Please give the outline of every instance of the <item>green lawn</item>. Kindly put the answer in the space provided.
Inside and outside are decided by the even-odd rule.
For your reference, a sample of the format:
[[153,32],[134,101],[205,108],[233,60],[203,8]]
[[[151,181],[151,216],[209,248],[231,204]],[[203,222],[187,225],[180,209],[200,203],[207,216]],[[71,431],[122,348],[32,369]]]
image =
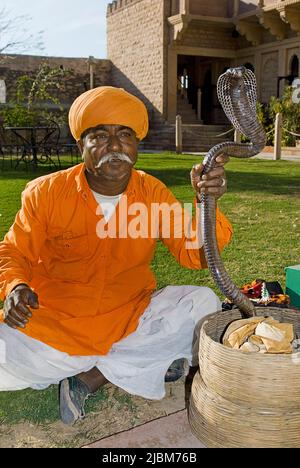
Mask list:
[[[300,163],[280,161],[242,160],[232,159],[227,166],[228,184],[228,192],[220,202],[220,206],[234,225],[234,238],[222,255],[228,272],[238,286],[259,277],[269,281],[277,280],[285,287],[285,266],[300,264]],[[0,422],[8,422],[15,423],[22,420],[37,422],[53,421],[58,418],[56,389],[52,388],[42,392],[27,391],[12,393],[0,393]],[[138,168],[145,170],[165,182],[181,202],[190,202],[193,197],[193,192],[189,184],[189,172],[193,164],[199,161],[199,157],[188,155],[179,156],[171,153],[156,154],[144,154],[139,157]],[[44,167],[36,173],[21,171],[21,168],[16,171],[7,170],[0,172],[0,237],[1,239],[11,224],[20,205],[20,194],[27,181],[50,170]],[[163,246],[159,243],[153,265],[159,288],[169,284],[183,284],[208,285],[217,291],[207,271],[190,271],[179,266]],[[100,392],[93,405],[100,404],[106,393]]]

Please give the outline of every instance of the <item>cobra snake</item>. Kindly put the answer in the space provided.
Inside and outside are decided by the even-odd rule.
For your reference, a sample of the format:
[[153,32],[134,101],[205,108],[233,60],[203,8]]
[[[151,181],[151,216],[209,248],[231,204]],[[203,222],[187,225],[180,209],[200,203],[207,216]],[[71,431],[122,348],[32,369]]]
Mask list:
[[[227,117],[235,128],[251,141],[245,144],[228,141],[218,144],[209,151],[203,162],[203,175],[215,167],[217,155],[223,154],[239,158],[249,158],[261,152],[266,144],[266,135],[262,125],[258,120],[256,111],[257,95],[256,79],[254,73],[244,67],[228,69],[224,74],[220,76],[217,85],[218,98]],[[223,294],[238,307],[245,317],[250,317],[256,315],[254,305],[240,290],[232,281],[225,268],[220,256],[216,238],[216,207],[215,198],[208,194],[201,194],[201,208],[200,227],[204,243],[203,247],[208,267],[216,284]]]

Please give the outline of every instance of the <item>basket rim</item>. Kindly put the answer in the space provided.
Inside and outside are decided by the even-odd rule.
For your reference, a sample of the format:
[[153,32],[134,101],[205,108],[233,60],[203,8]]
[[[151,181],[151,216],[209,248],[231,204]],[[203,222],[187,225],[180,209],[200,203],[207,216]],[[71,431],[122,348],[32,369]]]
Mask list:
[[[245,353],[238,349],[230,348],[226,346],[222,343],[213,339],[207,332],[206,328],[208,324],[216,315],[220,313],[220,312],[216,312],[216,313],[209,315],[203,323],[201,327],[201,334],[205,332],[205,338],[211,342],[215,348],[222,350],[226,349],[226,353],[231,353],[235,355],[239,355],[243,354],[246,359],[252,359],[254,355],[257,359],[263,360],[272,359],[278,361],[286,360],[298,359],[300,355],[300,351],[288,354],[264,353]],[[292,312],[298,309],[285,309]],[[227,324],[226,327],[231,323],[236,320],[233,320]],[[223,312],[227,311],[220,311]],[[300,365],[300,358],[299,363]]]

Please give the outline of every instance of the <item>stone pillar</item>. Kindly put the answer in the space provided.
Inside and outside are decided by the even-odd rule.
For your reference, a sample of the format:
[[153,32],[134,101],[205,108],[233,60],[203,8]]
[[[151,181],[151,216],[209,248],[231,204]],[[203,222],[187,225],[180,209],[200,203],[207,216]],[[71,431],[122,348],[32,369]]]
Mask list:
[[197,94],[197,117],[200,124],[204,123],[203,122],[202,117],[202,92],[200,88],[199,87]]
[[234,135],[234,142],[240,144],[241,142],[241,133],[237,130],[235,130]]
[[240,0],[234,0],[234,10],[233,15],[234,17],[238,16],[240,4]]
[[185,15],[189,14],[189,0],[180,0],[180,14],[187,14]]
[[182,154],[182,119],[180,115],[177,115],[176,118],[176,153],[178,154]]
[[168,55],[168,67],[167,74],[168,72],[167,81],[167,120],[174,123],[176,118],[177,110],[177,53],[171,48],[169,48]]
[[89,67],[90,81],[90,89],[93,89],[94,87],[94,67],[96,63],[95,58],[93,56],[89,56],[88,60],[87,62]]
[[274,147],[274,160],[280,160],[281,158],[281,152],[282,128],[282,114],[278,113],[276,114],[275,127]]

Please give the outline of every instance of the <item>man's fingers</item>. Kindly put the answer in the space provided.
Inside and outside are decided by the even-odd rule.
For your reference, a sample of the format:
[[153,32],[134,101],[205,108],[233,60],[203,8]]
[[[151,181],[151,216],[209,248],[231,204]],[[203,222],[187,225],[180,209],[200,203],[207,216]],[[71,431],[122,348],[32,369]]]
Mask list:
[[195,164],[192,168],[192,172],[199,174],[201,174],[203,170],[203,164]]
[[29,308],[25,306],[22,302],[17,302],[15,306],[16,309],[23,315],[28,318],[32,317],[32,314]]
[[191,181],[192,187],[193,185],[194,190],[197,190],[197,184],[200,182],[203,168],[203,165],[201,164],[196,164],[198,165],[194,165],[190,173]]
[[31,313],[21,302],[18,302],[15,306],[13,298],[8,298],[5,302],[4,312],[5,318],[5,319],[9,320],[13,320],[13,324],[19,326],[23,326],[28,322],[28,318],[26,317],[29,317]]
[[203,165],[202,164],[198,164],[193,166],[191,171],[190,174],[192,178],[197,177],[201,177],[203,169]]
[[25,325],[21,323],[16,321],[12,318],[8,319],[4,322],[6,323],[13,328],[18,329],[16,328],[20,328],[24,329],[25,327]]
[[223,167],[217,167],[208,172],[208,173],[201,178],[204,180],[209,180],[211,179],[225,177],[225,172]]
[[220,155],[216,158],[216,162],[217,164],[222,166],[229,162],[230,158],[230,157],[224,154]]
[[27,304],[31,307],[35,309],[37,309],[39,308],[38,295],[33,292],[29,292],[27,295]]
[[5,319],[4,322],[6,324],[10,327],[14,329],[17,329],[17,325],[16,325],[9,319]]
[[25,328],[25,324],[22,322],[18,320],[10,314],[8,318],[6,320],[5,318],[5,323],[6,323],[11,326],[16,328],[17,327],[21,328]]
[[200,193],[212,195],[220,197],[223,193],[223,191],[220,186],[213,186],[209,187],[201,188]]
[[24,324],[28,323],[28,318],[25,316],[19,311],[15,308],[14,308],[10,310],[9,317],[10,318],[14,319],[15,321],[19,323]]
[[5,300],[3,309],[4,311],[4,322],[9,326],[13,328],[25,328],[32,314],[30,307],[35,309],[39,307],[38,300],[38,296],[28,287],[24,287],[19,286],[13,290],[11,294]]
[[213,195],[216,199],[220,197],[227,191],[227,181],[224,168],[223,166],[229,161],[229,156],[224,154],[220,154],[216,159],[216,164],[214,168],[210,170],[207,174],[202,175],[204,166],[200,164],[193,166],[191,173],[191,179],[192,185],[197,192]]
[[214,179],[207,181],[203,181],[199,182],[197,186],[201,189],[202,188],[206,188],[215,187],[219,188],[225,186],[224,179],[226,183],[226,179],[224,178],[216,178],[218,179]]

